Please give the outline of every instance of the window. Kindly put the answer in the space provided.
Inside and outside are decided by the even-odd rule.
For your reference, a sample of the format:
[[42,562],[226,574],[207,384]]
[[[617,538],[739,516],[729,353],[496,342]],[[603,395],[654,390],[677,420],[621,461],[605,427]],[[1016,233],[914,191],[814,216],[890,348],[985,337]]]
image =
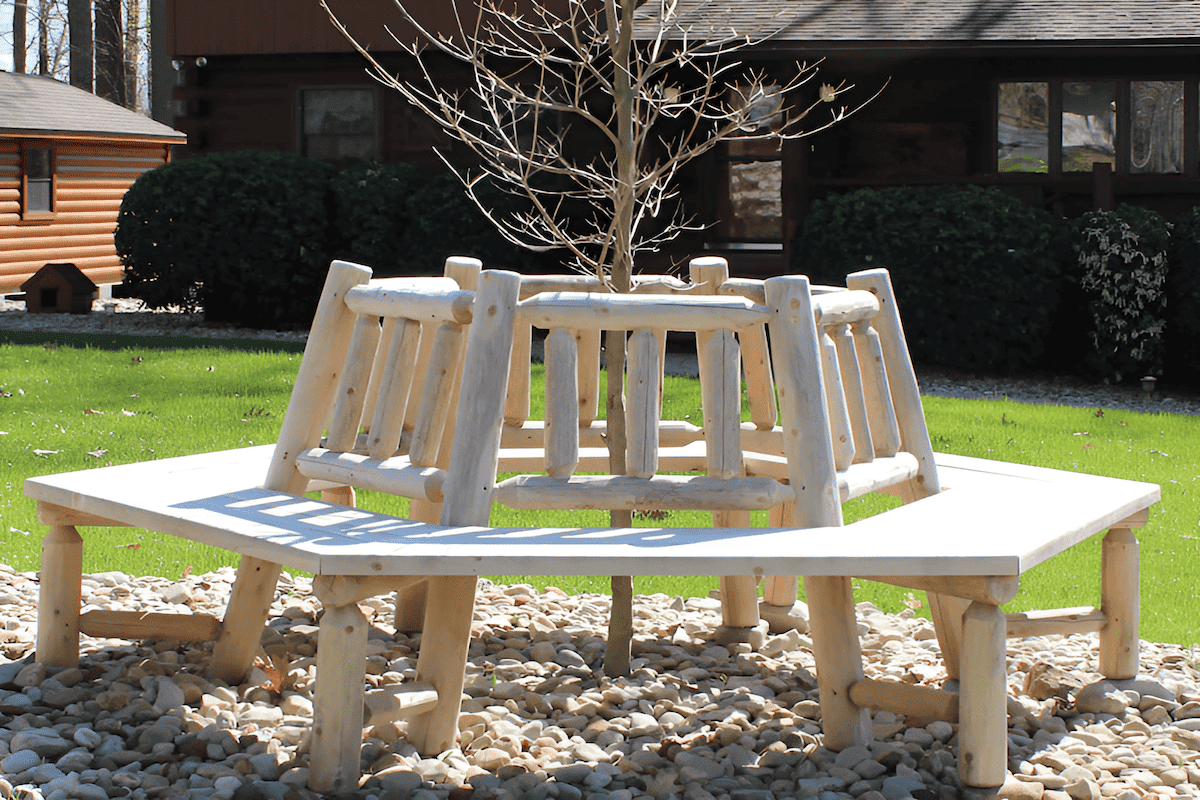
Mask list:
[[999,144],[998,172],[1048,172],[1048,83],[1024,83],[1003,83],[999,85],[998,100],[998,123],[997,136]]
[[[718,146],[716,157],[716,172],[711,186],[714,192],[716,223],[711,234],[718,244],[778,249],[783,239],[783,154],[779,140],[734,137]],[[753,134],[777,128],[784,122],[783,97],[777,84],[768,84],[761,86],[743,86],[728,90],[730,108],[744,108],[749,114],[740,130]]]
[[1177,174],[1184,172],[1184,85],[1183,81],[1132,81],[1131,86],[1131,101],[1132,127],[1130,143],[1130,172],[1135,173]]
[[316,88],[300,90],[301,137],[300,150],[304,156],[338,163],[372,160],[379,157],[378,132],[379,122],[377,92],[371,88]]
[[1085,81],[1054,80],[998,83],[996,97],[997,172],[1066,174],[1091,172],[1096,163],[1108,163],[1117,174],[1181,174],[1185,172],[1184,141],[1185,111],[1194,116],[1197,109],[1184,109],[1185,82],[1181,80],[1107,80]]
[[1067,82],[1062,84],[1061,153],[1062,172],[1090,172],[1094,163],[1104,162],[1115,165],[1116,120],[1116,84],[1111,82]]
[[22,151],[21,207],[23,217],[30,217],[54,213],[54,160],[52,150],[46,147],[25,146]]

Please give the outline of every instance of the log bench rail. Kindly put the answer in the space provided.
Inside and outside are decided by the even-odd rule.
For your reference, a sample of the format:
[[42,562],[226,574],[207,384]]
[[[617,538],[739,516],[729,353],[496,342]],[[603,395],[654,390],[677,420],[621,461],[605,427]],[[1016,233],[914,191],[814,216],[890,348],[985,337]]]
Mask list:
[[[1100,671],[1109,678],[1132,678],[1138,670],[1138,549],[1131,529],[1145,525],[1159,486],[932,452],[887,275],[882,269],[851,276],[849,291],[811,287],[799,276],[762,282],[733,280],[713,258],[693,263],[691,287],[673,279],[645,281],[633,295],[597,301],[598,286],[583,278],[526,280],[458,258],[443,278],[371,280],[367,268],[334,262],[277,444],[27,479],[25,488],[50,530],[43,545],[37,659],[55,667],[78,664],[80,634],[216,640],[210,674],[236,683],[250,666],[282,566],[308,571],[322,606],[309,786],[324,793],[357,787],[363,726],[373,720],[408,718],[408,739],[426,755],[454,746],[477,576],[490,574],[721,575],[727,626],[759,619],[755,583],[765,581],[762,610],[786,621],[803,575],[820,689],[825,745],[836,750],[870,742],[869,707],[958,721],[959,773],[967,786],[998,787],[1007,775],[1005,635],[1100,631]],[[92,611],[80,615],[82,526],[139,526],[237,552],[243,559],[224,620]],[[927,591],[948,675],[960,681],[960,694],[865,679],[849,581],[855,576]],[[1104,530],[1101,607],[1003,615],[1024,572]],[[363,675],[368,630],[357,601],[398,590],[398,607],[424,609],[417,676],[412,684],[367,692]],[[712,508],[714,528],[497,528],[486,525],[494,501],[528,508]],[[594,419],[600,330],[612,324],[630,327],[630,476],[576,474],[607,469],[603,423]],[[661,351],[667,327],[695,331],[700,355],[705,424],[660,421]],[[547,420],[528,421],[528,328],[547,325]],[[847,526],[842,523],[840,501],[877,489],[899,494],[906,504]],[[408,519],[354,507],[353,486],[412,497]],[[749,528],[750,508],[770,508],[772,527]],[[742,369],[747,379],[749,423],[740,422]],[[497,470],[532,473],[498,483]]]

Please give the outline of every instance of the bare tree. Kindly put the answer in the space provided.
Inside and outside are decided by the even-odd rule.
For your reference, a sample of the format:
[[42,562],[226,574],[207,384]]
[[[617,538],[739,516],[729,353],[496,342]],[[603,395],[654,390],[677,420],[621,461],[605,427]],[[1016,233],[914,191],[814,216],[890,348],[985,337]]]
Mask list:
[[[576,267],[599,276],[614,292],[629,292],[636,257],[695,227],[680,205],[674,181],[682,167],[732,137],[783,139],[808,135],[841,120],[847,109],[830,104],[830,114],[815,125],[804,122],[812,110],[833,102],[848,86],[808,88],[817,68],[801,64],[782,79],[740,64],[738,56],[784,26],[758,32],[710,28],[697,35],[675,24],[676,0],[649,0],[635,13],[631,0],[566,0],[551,9],[549,0],[536,0],[525,14],[510,11],[512,0],[479,0],[479,14],[451,35],[428,30],[397,0],[400,15],[418,31],[417,42],[396,41],[419,65],[415,79],[392,74],[333,17],[334,23],[368,61],[377,80],[399,92],[474,154],[476,162],[465,169],[438,152],[460,178],[467,192],[506,239],[532,250],[565,249]],[[624,381],[611,379],[624,373],[625,331],[608,333],[605,350],[609,379],[606,401],[611,473],[625,474]],[[612,675],[628,671],[628,578],[614,579],[614,610],[606,668]],[[529,210],[503,214],[488,206],[475,191],[485,178],[528,201]],[[467,89],[452,89],[428,56],[433,52],[466,66],[473,79]],[[612,512],[612,525],[630,525],[629,512]]]
[[67,33],[68,25],[63,4],[57,0],[38,0],[37,16],[38,30],[38,62],[37,73],[43,75],[50,75],[61,79],[67,67],[69,51],[69,42]]

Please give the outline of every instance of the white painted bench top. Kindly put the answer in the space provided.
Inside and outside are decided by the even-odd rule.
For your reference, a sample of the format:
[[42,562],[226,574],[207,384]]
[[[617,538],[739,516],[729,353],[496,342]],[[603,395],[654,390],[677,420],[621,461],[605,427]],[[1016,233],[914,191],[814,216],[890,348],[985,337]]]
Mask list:
[[24,485],[28,497],[123,524],[156,530],[319,575],[478,575],[482,574],[661,575],[731,575],[1016,576],[1086,538],[1140,512],[1159,499],[1158,485],[945,454],[936,455],[943,493],[837,529],[768,530],[759,528],[512,529],[446,528],[257,488],[274,449],[270,445],[31,478]]

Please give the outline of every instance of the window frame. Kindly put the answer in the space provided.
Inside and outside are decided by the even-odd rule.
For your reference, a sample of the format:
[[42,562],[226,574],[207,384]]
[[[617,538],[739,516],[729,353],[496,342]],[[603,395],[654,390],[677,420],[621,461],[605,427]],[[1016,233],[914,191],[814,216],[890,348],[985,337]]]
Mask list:
[[377,86],[366,84],[315,84],[298,86],[295,93],[295,115],[296,153],[309,158],[315,158],[306,153],[306,145],[309,135],[305,130],[305,105],[304,100],[305,92],[325,90],[366,91],[372,96],[374,105],[374,121],[372,134],[374,138],[374,154],[367,161],[384,159],[383,112],[382,94]]
[[[58,190],[57,153],[51,141],[32,140],[22,140],[20,144],[19,167],[20,216],[23,222],[44,222],[53,220],[57,216],[58,210],[57,188]],[[45,151],[47,155],[49,174],[49,210],[29,209],[29,161],[31,151]]]
[[[1062,159],[1063,84],[1077,82],[1116,83],[1116,127],[1114,133],[1114,174],[1123,178],[1146,180],[1173,180],[1196,179],[1200,174],[1200,145],[1198,139],[1200,123],[1200,79],[1195,74],[1183,73],[1133,75],[1124,73],[1120,75],[1080,75],[1048,77],[1043,74],[1029,76],[1009,75],[993,79],[991,87],[990,126],[992,139],[988,170],[989,174],[1026,179],[1058,180],[1090,177],[1090,172],[1064,172]],[[1184,89],[1183,170],[1178,173],[1136,173],[1131,171],[1132,115],[1132,83],[1145,81],[1182,81]],[[1047,172],[999,171],[998,155],[1000,147],[998,131],[1000,85],[1007,83],[1046,83],[1048,88]]]

